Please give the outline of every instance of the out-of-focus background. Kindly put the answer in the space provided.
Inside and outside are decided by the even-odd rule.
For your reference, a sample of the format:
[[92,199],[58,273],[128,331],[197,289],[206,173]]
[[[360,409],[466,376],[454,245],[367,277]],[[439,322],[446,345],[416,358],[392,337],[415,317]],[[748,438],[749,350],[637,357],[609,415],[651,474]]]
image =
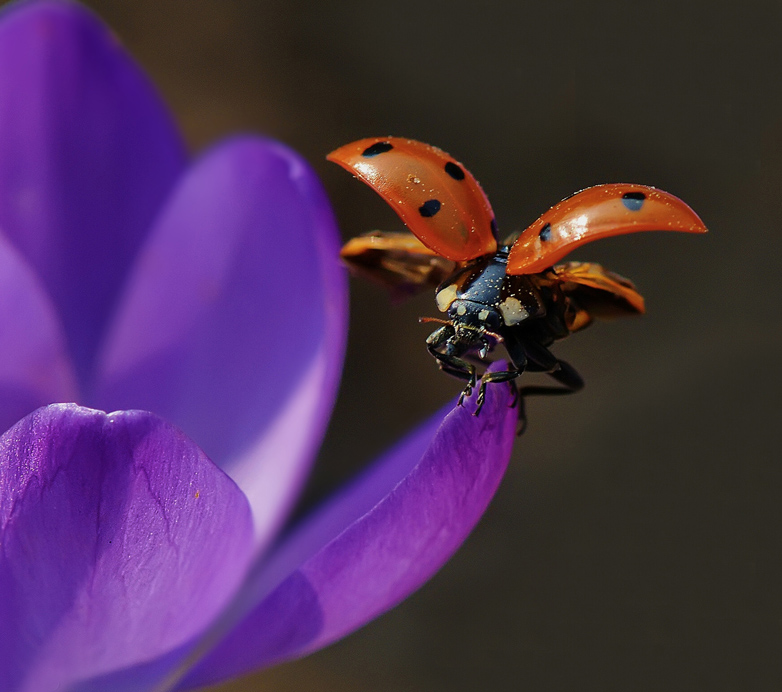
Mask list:
[[[602,182],[635,182],[656,185],[687,200],[712,230],[708,236],[644,234],[598,242],[576,253],[632,278],[648,300],[646,318],[597,325],[561,344],[556,351],[582,372],[588,387],[577,396],[529,402],[530,424],[497,497],[468,543],[435,579],[394,611],[325,651],[220,688],[226,691],[507,691],[778,690],[782,688],[782,503],[780,327],[782,224],[782,4],[775,2],[515,0],[466,1],[268,0],[167,2],[90,0],[156,82],[185,131],[194,153],[235,130],[265,132],[303,152],[322,176],[347,238],[373,228],[402,229],[395,215],[373,192],[324,159],[325,153],[355,138],[393,133],[437,144],[466,164],[485,187],[504,233],[524,227],[556,201],[579,188]],[[436,314],[431,295],[393,308],[381,290],[354,280],[350,339],[343,387],[308,499],[312,503],[455,394],[460,384],[439,372],[422,344],[429,331],[417,316]],[[290,262],[296,263],[297,239],[290,238]]]

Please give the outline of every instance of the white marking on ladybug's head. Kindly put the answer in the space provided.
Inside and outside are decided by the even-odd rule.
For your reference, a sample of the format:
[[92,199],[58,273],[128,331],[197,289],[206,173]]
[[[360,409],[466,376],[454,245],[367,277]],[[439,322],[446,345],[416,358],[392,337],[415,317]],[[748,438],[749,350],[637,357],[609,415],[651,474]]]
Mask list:
[[458,305],[456,309],[456,311],[457,315],[462,316],[466,315],[467,310],[466,306],[462,303],[462,304]]
[[480,321],[484,321],[488,318],[489,314],[490,314],[488,309],[483,309],[478,312],[478,318]]
[[436,295],[436,302],[438,309],[442,312],[446,312],[457,297],[457,285],[452,284],[440,290]]
[[528,311],[524,308],[519,300],[515,297],[509,296],[503,301],[498,306],[504,321],[507,326],[512,326],[521,322],[529,317]]

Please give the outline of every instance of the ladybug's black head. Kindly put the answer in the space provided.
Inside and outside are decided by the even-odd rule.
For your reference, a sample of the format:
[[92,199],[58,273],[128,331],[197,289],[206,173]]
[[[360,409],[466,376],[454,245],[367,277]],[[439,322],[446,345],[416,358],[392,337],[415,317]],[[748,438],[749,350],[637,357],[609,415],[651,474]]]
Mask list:
[[502,327],[502,317],[495,309],[482,304],[465,300],[455,300],[449,309],[447,314],[451,319],[447,321],[427,319],[424,320],[439,322],[443,325],[430,336],[427,343],[441,353],[451,356],[460,356],[469,352],[478,352],[482,359],[503,339],[498,332]]
[[481,332],[499,332],[503,325],[502,317],[497,309],[486,304],[470,300],[456,299],[450,304],[447,313],[455,327],[461,326]]

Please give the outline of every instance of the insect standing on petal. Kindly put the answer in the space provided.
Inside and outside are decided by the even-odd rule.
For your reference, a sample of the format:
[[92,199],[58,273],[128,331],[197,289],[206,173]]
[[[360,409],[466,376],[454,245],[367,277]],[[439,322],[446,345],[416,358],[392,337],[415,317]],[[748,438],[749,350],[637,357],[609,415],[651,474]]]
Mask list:
[[519,396],[572,393],[583,387],[583,380],[572,366],[550,353],[552,343],[588,326],[594,319],[644,313],[644,300],[629,280],[589,262],[560,262],[573,249],[599,238],[650,230],[701,233],[707,231],[701,220],[681,199],[652,187],[633,184],[608,184],[587,188],[559,202],[519,235],[499,243],[495,217],[485,194],[467,169],[442,150],[414,140],[392,137],[361,139],[336,150],[327,156],[374,189],[394,209],[413,234],[373,232],[349,241],[340,253],[351,268],[384,284],[399,296],[436,286],[436,305],[448,318],[420,318],[439,325],[425,343],[442,370],[467,382],[458,403],[477,386],[478,370],[501,343],[511,361],[511,368],[482,374],[474,415],[480,412],[489,382],[512,382],[525,371],[548,373],[559,385],[519,387]]

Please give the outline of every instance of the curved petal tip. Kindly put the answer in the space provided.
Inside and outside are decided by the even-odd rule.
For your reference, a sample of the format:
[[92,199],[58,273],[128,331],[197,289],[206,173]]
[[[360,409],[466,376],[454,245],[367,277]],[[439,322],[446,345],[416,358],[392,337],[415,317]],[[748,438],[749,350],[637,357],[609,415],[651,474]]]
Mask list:
[[507,466],[514,441],[518,414],[508,385],[489,386],[486,403],[479,416],[473,416],[474,397],[461,406],[439,413],[369,469],[362,477],[316,512],[283,544],[254,585],[255,593],[269,593],[231,633],[192,673],[182,687],[187,689],[223,680],[257,668],[308,653],[339,639],[400,602],[434,575],[466,539],[493,497]]

